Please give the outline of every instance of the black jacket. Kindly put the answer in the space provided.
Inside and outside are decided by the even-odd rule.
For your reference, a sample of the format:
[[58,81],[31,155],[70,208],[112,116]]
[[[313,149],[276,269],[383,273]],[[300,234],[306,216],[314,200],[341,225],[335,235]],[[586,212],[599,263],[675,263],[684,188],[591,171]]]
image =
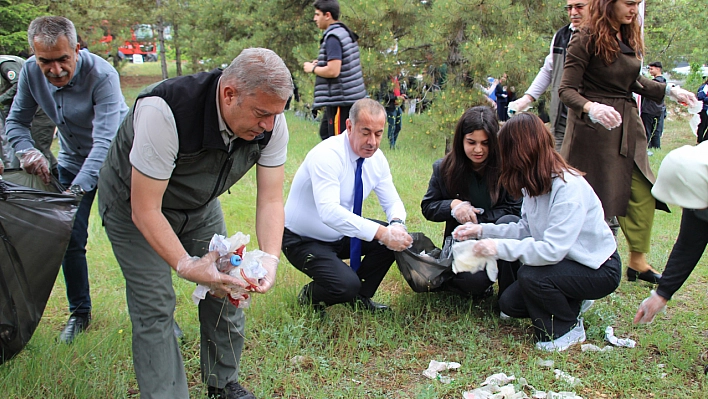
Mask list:
[[[451,195],[445,186],[440,170],[442,159],[438,159],[433,165],[433,173],[430,179],[428,189],[424,197],[421,202],[421,208],[423,216],[428,220],[435,222],[446,222],[444,237],[450,236],[453,230],[460,225],[451,214],[451,203],[453,199],[458,199],[465,200],[457,195]],[[477,216],[479,223],[494,223],[500,218],[505,215],[513,215],[520,216],[522,201],[520,197],[517,201],[512,197],[501,187],[499,198],[496,204],[493,205],[491,209],[484,209],[484,213]]]

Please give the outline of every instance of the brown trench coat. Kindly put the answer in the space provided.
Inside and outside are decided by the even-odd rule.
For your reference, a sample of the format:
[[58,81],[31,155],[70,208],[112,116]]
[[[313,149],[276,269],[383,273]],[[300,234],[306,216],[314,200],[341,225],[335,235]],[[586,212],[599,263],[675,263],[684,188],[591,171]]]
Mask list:
[[[620,56],[607,67],[601,59],[595,56],[593,46],[588,50],[589,35],[585,30],[574,34],[569,44],[564,70],[559,89],[559,96],[569,109],[566,130],[561,153],[570,165],[586,173],[585,177],[601,200],[606,217],[625,216],[631,192],[632,172],[635,163],[652,185],[656,181],[648,163],[646,134],[632,92],[658,102],[662,101],[665,91],[665,84],[656,82],[640,75],[641,63],[630,47],[620,42]],[[615,129],[607,130],[601,125],[592,122],[582,108],[589,100],[614,107],[622,115],[622,124]],[[657,206],[668,211],[664,203]]]

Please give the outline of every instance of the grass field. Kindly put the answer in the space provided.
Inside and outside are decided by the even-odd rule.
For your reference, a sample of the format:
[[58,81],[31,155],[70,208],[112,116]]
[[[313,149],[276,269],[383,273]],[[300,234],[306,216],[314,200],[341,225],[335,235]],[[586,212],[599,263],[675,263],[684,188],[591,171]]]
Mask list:
[[[708,398],[703,368],[708,362],[708,299],[706,295],[708,256],[704,256],[691,277],[652,325],[631,325],[637,307],[653,286],[623,281],[615,293],[597,302],[584,317],[589,342],[602,347],[605,327],[614,326],[616,336],[636,339],[638,347],[599,353],[581,352],[578,347],[555,355],[536,351],[530,338],[531,326],[527,320],[500,321],[496,298],[470,302],[448,294],[415,294],[393,266],[374,299],[392,305],[393,314],[378,316],[355,312],[340,304],[329,308],[325,320],[297,305],[296,295],[308,279],[282,259],[275,288],[266,295],[256,295],[247,311],[247,336],[241,364],[241,383],[262,398],[462,398],[462,393],[477,387],[491,374],[502,372],[524,378],[538,390],[573,391],[585,398]],[[93,325],[71,346],[55,342],[68,315],[63,278],[59,277],[39,327],[24,351],[0,368],[0,398],[122,398],[139,396],[131,359],[131,329],[125,301],[124,281],[94,208],[91,220],[88,253],[93,303]],[[409,231],[422,231],[439,245],[444,226],[423,220],[419,204],[427,186],[433,161],[443,155],[444,145],[424,133],[431,123],[425,115],[405,117],[397,151],[381,146],[388,158],[397,188],[407,207]],[[206,389],[200,382],[198,324],[195,307],[190,298],[194,285],[174,276],[177,299],[176,318],[186,335],[182,350],[192,397],[201,397]],[[254,237],[255,177],[252,172],[221,198],[229,232],[241,231]],[[289,158],[286,167],[286,189],[308,150],[318,143],[317,123],[286,113],[290,132]],[[671,214],[657,212],[649,262],[662,271],[678,231],[681,210],[674,206]],[[663,156],[671,149],[694,142],[685,119],[676,116],[667,120],[662,149],[650,157],[655,172]],[[142,86],[159,79],[159,64],[127,65],[122,71],[125,95],[130,105]],[[431,360],[461,362],[460,370],[447,373],[455,380],[448,385],[421,376]],[[555,378],[552,370],[536,365],[539,359],[552,359],[556,367],[583,381],[575,388]],[[368,217],[383,217],[374,196],[365,201],[364,214]],[[627,257],[625,241],[620,237],[620,255]]]

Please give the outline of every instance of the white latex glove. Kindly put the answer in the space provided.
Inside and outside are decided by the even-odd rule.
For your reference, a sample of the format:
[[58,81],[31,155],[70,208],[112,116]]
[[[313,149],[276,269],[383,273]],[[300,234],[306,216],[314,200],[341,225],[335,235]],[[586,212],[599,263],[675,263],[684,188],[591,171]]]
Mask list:
[[509,103],[508,108],[508,112],[507,112],[510,117],[519,112],[523,112],[528,110],[533,101],[527,96],[525,95],[520,98],[516,100]]
[[473,207],[468,201],[463,201],[451,209],[451,216],[459,223],[463,224],[469,222],[474,223],[478,223],[477,218],[477,214],[482,214],[484,210]]
[[659,295],[653,290],[651,290],[651,295],[647,298],[643,300],[638,309],[633,321],[634,324],[643,323],[651,323],[657,314],[666,310],[666,306],[667,300]]
[[265,276],[259,280],[259,286],[255,287],[254,291],[260,293],[264,293],[273,287],[276,277],[277,269],[279,261],[278,257],[274,255],[266,253],[261,259],[261,265],[267,272],[266,276]]
[[397,223],[395,224],[391,224],[385,227],[386,230],[378,242],[385,246],[392,251],[400,252],[412,246],[413,239],[403,225]]
[[[702,104],[699,103],[694,93],[688,91],[679,87],[680,86],[671,87],[668,93],[669,98],[683,105],[689,107],[690,113],[698,113],[702,107]],[[698,112],[690,112],[694,110],[698,108]]]
[[49,165],[47,160],[41,152],[34,148],[16,154],[16,155],[20,161],[21,168],[30,174],[38,175],[46,185],[50,183],[50,178]]
[[588,111],[589,118],[594,123],[598,123],[609,130],[619,127],[622,121],[621,114],[612,107],[604,104],[593,102]]
[[455,228],[452,233],[453,238],[459,241],[464,241],[470,239],[476,239],[480,237],[482,232],[482,226],[478,224],[470,223],[465,223]]
[[220,256],[217,251],[212,251],[201,257],[193,257],[186,253],[179,259],[176,269],[178,276],[189,281],[208,287],[211,294],[217,297],[223,297],[232,292],[241,292],[248,287],[246,282],[223,273],[219,272],[215,262]]
[[474,255],[478,256],[489,257],[496,257],[497,253],[497,249],[496,242],[490,239],[484,239],[480,240],[474,245],[473,250]]

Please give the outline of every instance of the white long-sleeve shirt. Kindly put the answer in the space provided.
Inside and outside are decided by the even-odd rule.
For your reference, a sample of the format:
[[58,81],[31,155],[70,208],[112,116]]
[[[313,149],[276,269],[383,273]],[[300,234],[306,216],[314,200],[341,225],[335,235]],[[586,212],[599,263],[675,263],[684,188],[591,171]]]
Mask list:
[[[285,227],[296,234],[326,242],[334,242],[346,236],[372,241],[380,225],[362,216],[358,216],[353,213],[353,196],[357,156],[350,146],[348,131],[330,138],[321,142],[310,151],[294,176],[289,194],[285,206]],[[397,218],[405,221],[406,211],[394,185],[387,160],[381,150],[377,150],[374,155],[364,161],[362,167],[363,196],[364,200],[374,190],[388,221]]]
[[[556,37],[555,33],[551,41],[549,54],[545,58],[544,63],[534,80],[525,93],[531,96],[534,100],[538,100],[541,95],[543,94],[550,85],[552,80],[554,64],[553,59],[553,49]],[[571,25],[570,29],[574,31],[576,29]],[[561,64],[560,68],[564,68]]]
[[528,266],[541,266],[555,264],[566,258],[577,262],[593,269],[598,269],[616,250],[616,242],[610,229],[605,222],[602,204],[590,185],[583,177],[566,172],[564,176],[565,181],[558,176],[553,179],[552,187],[549,193],[534,197],[524,195],[520,222],[505,224],[483,224],[482,238],[495,238],[499,259],[510,261],[519,260]]

